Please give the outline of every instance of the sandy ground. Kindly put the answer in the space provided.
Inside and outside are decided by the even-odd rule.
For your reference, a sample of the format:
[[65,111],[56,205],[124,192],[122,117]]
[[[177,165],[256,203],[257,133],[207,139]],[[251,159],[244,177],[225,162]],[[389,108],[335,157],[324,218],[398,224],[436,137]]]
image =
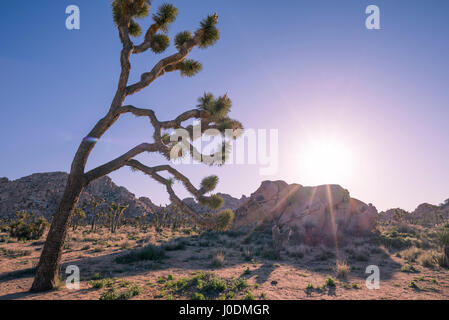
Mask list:
[[[109,278],[114,287],[123,290],[137,284],[142,290],[134,299],[189,299],[189,296],[167,290],[157,279],[173,275],[175,280],[184,277],[190,277],[198,271],[212,272],[222,279],[246,278],[251,287],[235,295],[234,299],[241,299],[249,290],[256,299],[423,299],[449,299],[449,271],[441,268],[426,268],[414,263],[406,262],[395,254],[391,254],[384,248],[358,244],[348,248],[342,248],[338,251],[320,247],[301,247],[303,255],[295,256],[286,252],[282,253],[281,259],[273,260],[255,255],[245,260],[244,251],[256,251],[257,247],[265,245],[259,240],[256,244],[244,242],[244,235],[236,236],[221,235],[216,239],[205,239],[198,236],[170,230],[139,232],[129,226],[112,235],[105,230],[101,230],[99,234],[83,234],[81,230],[75,232],[71,231],[66,249],[64,250],[62,272],[68,264],[79,266],[81,276],[80,289],[70,290],[66,288],[64,271],[61,285],[56,289],[49,292],[34,294],[28,292],[32,282],[32,274],[25,272],[36,265],[43,245],[43,241],[20,242],[9,239],[0,243],[0,299],[61,299],[65,300],[82,299],[98,300],[108,287],[94,288],[90,280],[97,278]],[[115,258],[139,247],[144,247],[150,244],[160,245],[164,243],[172,243],[184,238],[186,245],[183,249],[166,251],[168,257],[162,262],[144,261],[128,264],[117,264]],[[369,275],[365,273],[366,266],[375,264],[380,268],[380,289],[367,289],[365,282]],[[350,268],[349,274],[341,279],[336,275],[336,260],[346,261]],[[219,267],[212,267],[212,257],[218,250],[225,254],[225,263]],[[362,246],[365,256],[354,260],[348,252]],[[400,271],[403,265],[411,265],[417,270],[412,273]],[[329,276],[337,280],[335,286],[325,285]]]

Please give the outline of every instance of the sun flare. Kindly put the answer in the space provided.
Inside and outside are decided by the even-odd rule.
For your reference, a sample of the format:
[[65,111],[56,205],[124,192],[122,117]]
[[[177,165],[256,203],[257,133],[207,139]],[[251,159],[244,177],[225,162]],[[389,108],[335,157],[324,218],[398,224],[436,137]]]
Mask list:
[[347,182],[354,170],[354,158],[350,148],[343,143],[338,141],[324,139],[326,140],[312,141],[305,145],[300,154],[300,172],[302,179],[311,184],[341,184]]

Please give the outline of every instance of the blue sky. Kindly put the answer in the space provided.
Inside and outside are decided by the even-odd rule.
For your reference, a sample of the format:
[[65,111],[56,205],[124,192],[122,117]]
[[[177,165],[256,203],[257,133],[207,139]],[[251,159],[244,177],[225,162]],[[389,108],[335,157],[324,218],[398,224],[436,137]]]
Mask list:
[[[194,78],[183,78],[176,74],[168,74],[144,91],[126,100],[135,106],[153,108],[161,119],[171,119],[181,112],[196,106],[196,99],[206,91],[218,94],[228,93],[233,101],[232,117],[240,120],[248,128],[279,129],[280,167],[274,176],[260,176],[258,165],[233,165],[217,168],[202,166],[182,166],[181,170],[196,183],[208,174],[218,174],[221,180],[217,190],[236,196],[253,192],[263,180],[281,179],[302,184],[338,183],[350,190],[352,195],[381,209],[400,207],[412,209],[422,202],[438,203],[449,197],[449,101],[449,25],[447,21],[448,1],[401,0],[389,1],[371,0],[244,1],[193,0],[171,2],[179,8],[178,20],[170,26],[169,35],[185,30],[195,30],[200,20],[210,13],[218,12],[221,40],[212,48],[192,51],[191,57],[203,62],[203,71]],[[111,17],[110,2],[106,0],[41,0],[32,2],[4,1],[0,3],[0,34],[2,41],[0,56],[0,83],[2,102],[0,113],[1,146],[0,175],[14,179],[37,172],[68,171],[78,144],[100,117],[105,114],[113,96],[119,72],[120,42]],[[88,163],[88,169],[109,160],[141,142],[150,140],[152,133],[145,120],[125,115],[98,143]],[[319,167],[308,168],[303,165],[309,146],[327,139],[345,147],[351,157],[336,180],[322,175]],[[126,168],[110,175],[117,184],[125,186],[138,196],[148,196],[158,204],[168,201],[163,188],[147,178]],[[140,73],[148,70],[161,58],[175,51],[172,46],[162,55],[146,54],[133,57],[131,82],[139,79]],[[65,28],[65,8],[71,4],[79,5],[81,12],[81,30],[70,31]],[[377,4],[381,11],[381,30],[366,30],[365,25],[365,8],[370,4]],[[161,157],[144,155],[138,158],[149,164],[161,163]],[[152,23],[150,18],[141,22],[144,27]],[[153,7],[159,6],[162,1],[153,1]]]

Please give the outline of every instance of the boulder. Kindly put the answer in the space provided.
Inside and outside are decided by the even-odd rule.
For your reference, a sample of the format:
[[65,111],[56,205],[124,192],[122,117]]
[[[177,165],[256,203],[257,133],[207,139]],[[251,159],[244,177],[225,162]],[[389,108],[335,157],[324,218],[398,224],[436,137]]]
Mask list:
[[307,187],[297,184],[288,184],[283,181],[264,181],[261,185],[236,212],[233,228],[248,230],[271,228],[278,225],[281,233],[285,233],[289,229],[293,231],[292,240],[299,242],[311,243],[333,242],[347,235],[360,235],[371,231],[375,228],[378,212],[374,206],[350,197],[349,191],[338,185],[324,185],[313,187]]

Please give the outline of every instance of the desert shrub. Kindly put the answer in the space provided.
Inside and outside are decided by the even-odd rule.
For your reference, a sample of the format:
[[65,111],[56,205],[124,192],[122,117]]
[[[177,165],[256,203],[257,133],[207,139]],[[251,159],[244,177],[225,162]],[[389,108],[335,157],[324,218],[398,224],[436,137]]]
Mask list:
[[337,261],[335,269],[336,274],[337,278],[343,279],[347,279],[346,278],[349,273],[351,269],[349,265],[344,261]]
[[320,251],[315,257],[316,259],[321,261],[325,261],[329,259],[334,258],[335,256],[332,252],[328,250],[323,247],[322,247]]
[[401,272],[408,273],[416,273],[418,272],[412,265],[406,264],[408,265],[403,265],[400,270]]
[[249,291],[244,297],[243,300],[255,300],[254,296],[253,296],[252,292]]
[[225,209],[219,213],[215,216],[215,230],[220,231],[225,231],[229,229],[232,224],[234,217],[235,216],[233,211],[229,209]]
[[223,251],[219,251],[212,255],[212,266],[217,267],[221,267],[224,265],[225,261],[225,254]]
[[378,242],[388,248],[399,249],[404,249],[418,244],[418,242],[414,235],[415,234],[406,233],[402,232],[402,233],[395,229],[391,229],[389,230],[378,234]]
[[100,296],[100,300],[127,300],[138,295],[142,292],[142,288],[137,285],[135,285],[123,292],[121,292],[114,287],[110,288],[106,291]]
[[436,254],[434,253],[436,252],[423,252],[416,260],[417,262],[424,267],[431,268],[435,266],[438,262],[438,259]]
[[279,254],[276,251],[272,246],[264,246],[261,253],[262,257],[271,260],[276,260],[280,258]]
[[235,295],[237,293],[245,289],[249,286],[246,279],[241,278],[228,280],[222,278],[212,273],[198,272],[190,278],[185,277],[175,280],[176,279],[170,280],[164,279],[163,285],[165,290],[172,290],[173,293],[182,294],[197,300],[214,299],[232,299]]
[[243,251],[242,254],[243,258],[247,261],[251,261],[253,259],[253,255],[252,251],[250,247],[245,247],[244,249],[243,247]]
[[119,291],[115,288],[111,288],[104,292],[103,292],[101,296],[100,295],[100,300],[118,300],[120,295]]
[[0,248],[0,252],[1,254],[11,258],[23,257],[31,255],[32,251],[31,250],[17,249],[12,249]]
[[98,280],[91,280],[89,283],[92,287],[96,289],[100,289],[106,287],[111,287],[113,284],[113,280],[111,279],[100,279]]
[[219,293],[224,291],[227,289],[227,285],[225,281],[222,279],[216,276],[211,274],[207,274],[207,275],[202,281],[198,282],[197,287],[198,290],[204,293]]
[[17,220],[10,224],[9,229],[10,236],[18,239],[19,240],[37,240],[41,238],[49,224],[47,220],[43,217],[37,217],[33,214],[28,214],[26,211],[16,212]]
[[128,289],[124,292],[119,295],[119,300],[127,300],[133,297],[137,296],[142,293],[142,289],[141,287],[137,285],[134,285]]
[[415,281],[411,280],[409,283],[409,287],[415,289],[419,289],[419,288]]
[[128,241],[125,241],[120,244],[120,248],[126,250],[124,249],[128,249],[132,247],[132,243]]
[[290,257],[297,258],[303,258],[305,254],[305,250],[303,246],[294,246],[296,247],[291,247],[287,249],[287,253]]
[[155,261],[160,261],[166,258],[165,250],[163,248],[157,247],[153,245],[149,245],[149,246],[139,249],[133,251],[125,255],[116,258],[116,262],[122,264],[131,263],[135,262],[148,260]]
[[164,249],[167,251],[169,251],[184,250],[186,247],[186,241],[184,240],[179,240],[172,243],[168,243],[164,245]]
[[231,282],[230,289],[231,291],[236,292],[240,291],[248,287],[249,287],[249,285],[246,279],[242,278],[237,278],[239,279],[236,279]]
[[422,252],[423,251],[418,248],[414,247],[412,247],[405,250],[404,250],[400,253],[401,257],[408,261],[413,262],[417,261],[416,260]]
[[196,292],[192,295],[192,300],[205,300],[205,296],[203,294]]
[[325,285],[329,287],[335,287],[336,285],[336,281],[331,277],[327,278],[325,281]]

